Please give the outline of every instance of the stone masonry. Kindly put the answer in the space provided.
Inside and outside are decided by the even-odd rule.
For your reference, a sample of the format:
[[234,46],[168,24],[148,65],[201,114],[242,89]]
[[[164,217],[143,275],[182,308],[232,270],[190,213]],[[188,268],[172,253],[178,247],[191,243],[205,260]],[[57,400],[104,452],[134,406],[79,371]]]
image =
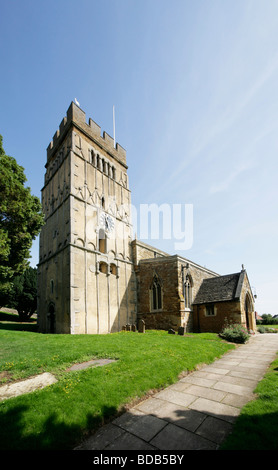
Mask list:
[[[132,324],[131,330],[135,330],[140,320],[144,321],[144,328],[169,329],[176,331],[181,327],[186,331],[219,331],[226,317],[255,330],[254,309],[254,297],[245,271],[230,276],[228,285],[222,276],[178,255],[170,255],[136,239],[132,241],[131,198],[127,172],[126,151],[105,132],[101,135],[100,127],[91,119],[87,122],[85,114],[76,103],[72,103],[48,147],[44,186],[42,190],[42,204],[45,217],[45,224],[40,235],[40,252],[38,268],[38,323],[40,332],[80,334],[103,334],[120,331]],[[227,284],[230,297],[227,298]]]

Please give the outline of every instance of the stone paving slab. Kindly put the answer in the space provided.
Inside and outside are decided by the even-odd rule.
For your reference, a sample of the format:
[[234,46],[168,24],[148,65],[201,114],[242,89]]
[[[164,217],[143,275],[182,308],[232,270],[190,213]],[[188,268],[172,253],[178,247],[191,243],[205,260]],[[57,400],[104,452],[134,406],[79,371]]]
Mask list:
[[57,379],[50,373],[44,373],[39,375],[19,382],[15,382],[10,384],[4,385],[0,387],[0,400],[2,400],[28,393],[45,387],[53,384],[57,382]]
[[260,334],[252,336],[247,344],[240,345],[234,350],[227,353],[221,358],[197,371],[191,373],[174,384],[138,404],[133,408],[100,430],[78,446],[76,450],[90,449],[107,450],[216,450],[223,441],[233,429],[233,425],[244,405],[255,397],[253,392],[258,382],[264,375],[271,362],[275,359],[278,348],[278,334]]
[[[53,374],[46,372],[30,378],[9,384],[4,385],[0,386],[0,401],[10,398],[29,393],[53,384],[57,382],[57,380]],[[89,361],[73,365],[66,371],[77,371],[85,369],[89,367],[95,367],[104,366],[111,363],[117,361],[114,359],[95,359]]]
[[114,359],[96,359],[77,364],[75,364],[68,369],[70,371],[76,371],[85,369],[89,367],[97,367],[106,365],[117,361]]

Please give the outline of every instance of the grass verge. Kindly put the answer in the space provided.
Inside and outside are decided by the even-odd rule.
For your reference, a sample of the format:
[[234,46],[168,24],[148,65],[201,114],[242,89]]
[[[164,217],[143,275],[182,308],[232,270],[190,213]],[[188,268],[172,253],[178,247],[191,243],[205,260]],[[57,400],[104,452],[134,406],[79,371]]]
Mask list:
[[255,391],[257,398],[247,404],[242,408],[241,413],[236,422],[232,433],[222,445],[220,450],[278,450],[278,357],[271,365],[264,377],[259,383]]
[[[3,329],[0,332],[0,370],[5,381],[18,380],[47,371],[53,373],[58,379],[57,383],[39,391],[6,400],[0,403],[0,449],[6,450],[35,449],[71,449],[87,434],[117,414],[125,405],[147,394],[150,390],[162,388],[176,382],[180,373],[186,370],[194,370],[198,364],[212,362],[234,346],[224,342],[215,334],[194,334],[184,337],[176,335],[170,335],[163,331],[148,331],[144,334],[123,332],[107,335],[44,335],[32,332]],[[71,364],[102,357],[119,360],[104,367],[91,368],[79,371],[65,372]]]

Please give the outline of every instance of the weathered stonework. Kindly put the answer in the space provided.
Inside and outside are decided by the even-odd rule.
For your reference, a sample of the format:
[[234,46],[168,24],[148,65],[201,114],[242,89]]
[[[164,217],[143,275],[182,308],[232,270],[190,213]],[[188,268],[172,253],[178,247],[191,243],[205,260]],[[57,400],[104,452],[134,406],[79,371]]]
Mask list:
[[182,331],[220,331],[226,318],[255,329],[253,296],[247,276],[237,274],[236,292],[233,298],[223,296],[221,291],[214,302],[215,316],[207,315],[207,300],[200,300],[200,294],[209,283],[223,280],[218,274],[178,255],[171,255],[132,238],[131,203],[131,194],[129,190],[125,150],[105,132],[101,135],[99,126],[90,118],[87,124],[85,114],[76,104],[72,103],[47,149],[47,159],[44,185],[42,189],[42,204],[45,216],[45,223],[40,236],[40,255],[38,269],[38,316],[39,332],[82,334],[104,334],[123,330],[143,332],[149,328]]
[[[134,285],[135,281],[130,242],[132,234],[130,211],[130,194],[128,182],[125,150],[117,144],[115,149],[113,139],[107,134],[100,135],[100,128],[91,119],[86,124],[84,112],[73,102],[47,150],[47,158],[45,184],[42,190],[42,203],[45,216],[45,223],[40,236],[40,258],[38,268],[38,297],[39,330],[60,333],[106,333],[120,330],[123,323],[134,323],[136,319]],[[112,225],[108,227],[105,217],[109,217]]]
[[[161,329],[167,329],[172,328],[176,330],[181,326],[187,331],[192,331],[193,327],[193,311],[191,306],[186,307],[184,300],[184,289],[183,287],[186,276],[190,276],[191,286],[191,294],[193,299],[198,291],[203,279],[217,276],[217,274],[190,261],[177,255],[171,256],[137,240],[133,240],[132,244],[134,260],[136,260],[135,269],[137,280],[137,287],[138,291],[137,304],[138,318],[145,320],[146,328]],[[156,274],[160,280],[162,287],[162,307],[158,310],[152,310],[151,305],[151,287],[153,278]]]
[[[198,332],[213,332],[220,333],[224,325],[233,324],[238,323],[245,327],[249,330],[256,331],[256,324],[254,312],[254,304],[252,292],[246,271],[242,269],[241,273],[234,274],[234,277],[237,281],[235,285],[236,288],[230,298],[223,301],[216,300],[212,301],[205,301],[205,297],[201,301],[195,300],[193,307],[193,331]],[[209,311],[211,314],[213,307],[213,315],[208,314],[208,307],[210,307]]]

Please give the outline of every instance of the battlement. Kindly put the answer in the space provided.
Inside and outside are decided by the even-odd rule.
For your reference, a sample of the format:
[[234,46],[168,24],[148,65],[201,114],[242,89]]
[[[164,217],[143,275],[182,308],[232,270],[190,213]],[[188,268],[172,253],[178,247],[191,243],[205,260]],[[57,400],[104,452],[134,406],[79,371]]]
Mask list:
[[86,114],[82,109],[73,102],[72,102],[67,111],[67,115],[63,119],[60,124],[59,128],[54,135],[47,149],[47,161],[49,161],[57,149],[72,124],[79,129],[106,151],[126,166],[126,150],[117,143],[114,148],[114,139],[109,134],[104,131],[102,136],[101,133],[101,128],[89,117],[89,123],[86,122]]

